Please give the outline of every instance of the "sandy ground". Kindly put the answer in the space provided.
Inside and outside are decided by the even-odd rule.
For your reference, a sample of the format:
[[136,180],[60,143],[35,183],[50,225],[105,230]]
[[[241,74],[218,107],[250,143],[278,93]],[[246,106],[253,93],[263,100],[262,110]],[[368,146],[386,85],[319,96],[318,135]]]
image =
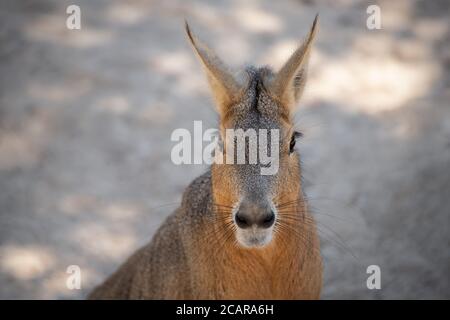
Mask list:
[[[323,298],[365,299],[398,298],[450,298],[450,124],[449,87],[450,45],[448,20],[450,4],[446,1],[380,1],[383,30],[367,30],[366,23],[368,3],[361,1],[146,1],[77,1],[82,10],[82,30],[70,31],[65,26],[67,1],[1,1],[0,9],[0,298],[82,298],[137,248],[149,240],[163,219],[177,207],[183,190],[191,180],[206,169],[202,166],[175,166],[170,160],[170,133],[177,128],[193,129],[193,120],[203,120],[204,126],[215,128],[216,121],[206,81],[183,33],[183,19],[187,18],[196,32],[221,54],[225,61],[236,68],[247,63],[280,66],[306,33],[315,13],[320,12],[320,29],[311,62],[309,83],[298,112],[298,127],[305,135],[299,147],[303,158],[307,192],[319,224],[325,268]],[[68,265],[79,265],[82,271],[82,290],[68,290],[65,284]],[[372,264],[381,266],[382,290],[368,290],[366,268]]]

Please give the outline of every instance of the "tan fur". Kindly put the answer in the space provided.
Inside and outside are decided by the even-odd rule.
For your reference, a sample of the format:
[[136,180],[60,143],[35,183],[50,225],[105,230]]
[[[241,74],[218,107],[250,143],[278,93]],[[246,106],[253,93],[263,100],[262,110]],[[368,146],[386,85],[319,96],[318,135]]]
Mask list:
[[[180,208],[165,221],[149,244],[135,253],[125,264],[90,295],[92,299],[293,299],[319,299],[322,282],[322,265],[319,243],[315,223],[308,210],[301,184],[301,172],[298,153],[289,153],[289,139],[282,144],[279,172],[273,182],[274,202],[278,210],[278,220],[274,228],[274,236],[267,246],[255,248],[244,248],[237,243],[235,235],[236,226],[233,222],[232,207],[241,197],[241,186],[234,166],[213,164],[208,172],[194,180],[184,193]],[[300,95],[298,83],[294,84],[293,79],[304,70],[312,38],[315,33],[316,18],[310,36],[277,75],[272,77],[263,70],[259,72],[262,83],[256,82],[262,91],[258,100],[263,114],[274,117],[283,133],[289,138],[292,134],[292,110]],[[214,95],[219,97],[218,104],[222,130],[236,126],[236,119],[246,115],[238,113],[239,106],[235,100],[244,99],[247,88],[234,79],[217,57],[198,42],[187,27],[188,36],[207,71]],[[286,99],[286,92],[291,92],[291,98]]]

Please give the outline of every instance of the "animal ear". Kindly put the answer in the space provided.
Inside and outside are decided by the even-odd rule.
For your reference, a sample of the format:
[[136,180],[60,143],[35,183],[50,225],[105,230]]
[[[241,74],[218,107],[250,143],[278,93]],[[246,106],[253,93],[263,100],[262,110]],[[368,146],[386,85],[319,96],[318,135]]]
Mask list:
[[206,71],[209,82],[220,113],[224,114],[229,106],[239,98],[242,86],[240,86],[235,78],[226,66],[218,56],[195,36],[191,31],[187,22],[185,22],[185,27],[188,38]]
[[289,59],[278,72],[274,77],[269,86],[270,90],[282,103],[292,109],[301,96],[306,82],[307,74],[307,66],[310,52],[317,29],[318,15],[316,15],[310,31],[307,37],[299,48],[293,53]]

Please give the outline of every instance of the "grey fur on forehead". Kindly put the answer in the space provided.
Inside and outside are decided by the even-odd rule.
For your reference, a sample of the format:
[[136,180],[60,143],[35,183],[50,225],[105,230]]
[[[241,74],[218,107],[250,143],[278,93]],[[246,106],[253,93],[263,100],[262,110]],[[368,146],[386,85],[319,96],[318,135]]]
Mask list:
[[[246,81],[245,90],[242,98],[237,104],[233,106],[233,118],[235,121],[235,127],[246,128],[275,128],[274,124],[278,122],[280,113],[278,104],[271,98],[266,89],[265,85],[273,76],[272,70],[268,67],[262,67],[258,68],[253,66],[249,66],[245,68]],[[248,120],[258,120],[258,123]],[[249,126],[249,124],[253,124],[255,126]]]
[[[238,129],[243,129],[244,131],[248,129],[267,129],[268,138],[267,142],[271,141],[272,137],[270,129],[281,129],[279,118],[280,118],[279,107],[277,103],[271,98],[266,89],[264,83],[270,80],[273,74],[271,70],[267,67],[258,68],[250,66],[245,69],[246,82],[245,87],[245,91],[240,101],[232,107],[233,128]],[[245,197],[262,202],[266,198],[276,180],[276,176],[267,176],[261,175],[261,164],[232,164],[237,173],[237,178],[239,182],[237,186]],[[272,152],[270,143],[266,146],[268,153]],[[246,162],[249,159],[248,148],[245,151]],[[279,140],[280,144],[280,149],[283,142]],[[279,139],[282,137],[280,133]],[[259,144],[259,138],[257,143]]]

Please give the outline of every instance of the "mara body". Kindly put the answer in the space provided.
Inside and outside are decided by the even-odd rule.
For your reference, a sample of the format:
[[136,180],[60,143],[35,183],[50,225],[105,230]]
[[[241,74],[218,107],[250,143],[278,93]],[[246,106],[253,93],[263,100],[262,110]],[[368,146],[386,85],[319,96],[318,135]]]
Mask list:
[[[150,243],[136,252],[112,275],[89,295],[90,299],[316,299],[320,297],[322,282],[322,266],[319,241],[314,220],[310,214],[302,189],[301,180],[300,151],[294,145],[300,134],[294,127],[293,114],[306,82],[307,63],[317,24],[317,16],[305,40],[277,73],[268,68],[248,67],[238,76],[229,71],[217,55],[195,37],[186,25],[187,34],[206,71],[219,114],[221,147],[214,152],[226,155],[229,145],[234,144],[225,133],[227,129],[255,129],[278,130],[279,148],[270,150],[277,153],[277,171],[272,174],[260,174],[264,164],[247,162],[243,164],[214,163],[207,172],[193,181],[184,193],[181,205],[161,226]],[[257,144],[268,144],[269,139],[258,139]],[[244,151],[247,160],[251,151],[247,147]]]

